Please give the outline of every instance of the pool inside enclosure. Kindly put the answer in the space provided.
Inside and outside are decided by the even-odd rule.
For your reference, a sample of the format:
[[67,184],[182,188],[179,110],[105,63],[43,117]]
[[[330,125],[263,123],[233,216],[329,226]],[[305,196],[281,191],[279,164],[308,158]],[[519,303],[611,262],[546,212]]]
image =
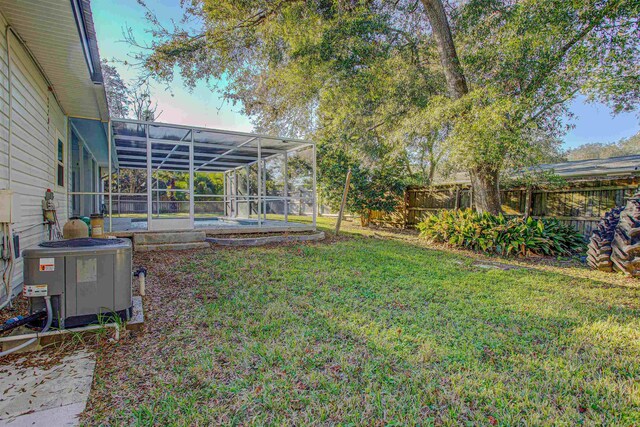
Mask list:
[[101,191],[94,193],[69,192],[69,197],[93,197],[105,216],[105,229],[110,232],[209,229],[291,229],[314,229],[317,214],[316,171],[316,148],[313,142],[299,139],[144,121],[117,119],[111,121],[108,126],[109,164],[100,174]]

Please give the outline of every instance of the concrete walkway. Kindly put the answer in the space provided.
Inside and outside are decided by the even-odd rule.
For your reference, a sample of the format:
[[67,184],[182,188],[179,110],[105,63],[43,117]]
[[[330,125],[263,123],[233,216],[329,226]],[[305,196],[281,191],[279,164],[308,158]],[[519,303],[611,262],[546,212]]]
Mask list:
[[[85,351],[79,351],[62,359],[58,364],[44,368],[34,367],[22,368],[14,364],[0,366],[0,425],[5,425],[13,427],[32,426],[43,426],[50,427],[78,425],[78,415],[82,413],[86,405],[92,383],[95,366],[95,358],[93,354]],[[35,357],[32,353],[29,357]]]

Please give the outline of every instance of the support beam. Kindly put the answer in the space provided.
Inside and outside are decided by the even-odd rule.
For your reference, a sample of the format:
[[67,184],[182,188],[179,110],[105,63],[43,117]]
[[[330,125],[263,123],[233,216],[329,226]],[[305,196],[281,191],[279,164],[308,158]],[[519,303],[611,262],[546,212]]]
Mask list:
[[288,222],[288,207],[289,202],[288,197],[288,154],[286,151],[284,154],[284,211],[284,218],[285,222]]
[[121,192],[120,175],[120,169],[118,166],[117,170],[117,174],[116,178],[117,180],[116,185],[118,196],[118,214],[121,215],[121,211],[120,207],[121,195],[120,197]]
[[[85,179],[86,167],[84,163],[84,144],[78,137],[79,168],[79,190],[82,192],[87,191],[86,186]],[[85,207],[86,203],[85,196],[79,196],[79,213],[80,217],[85,216]]]
[[[138,161],[136,162],[128,160],[129,161],[121,161],[120,166],[124,169],[146,169],[147,160]],[[202,172],[225,172],[229,170],[229,168],[224,166],[212,167],[214,166],[199,170]],[[177,166],[166,167],[162,170],[169,171],[174,171],[187,172],[189,167],[185,165]]]
[[316,173],[317,169],[316,152],[316,146],[314,143],[312,148],[313,152],[312,157],[313,157],[312,178],[312,184],[313,206],[313,213],[312,224],[314,228],[316,227],[317,217],[317,209],[318,211],[317,202],[317,177]]
[[222,157],[233,152],[254,141],[257,138],[250,138],[250,139],[234,147],[204,163],[195,170],[197,170],[201,167],[206,166],[211,164]]
[[[266,197],[267,195],[267,183],[266,185],[267,178],[266,171],[267,167],[266,160],[265,158],[263,161],[263,195]],[[266,216],[267,204],[266,206],[267,201],[266,198],[263,201],[263,215],[265,222],[266,220]]]
[[194,140],[192,131],[190,131],[191,139],[190,137],[189,154],[189,208],[190,228],[193,229],[195,228],[194,218],[195,214],[195,205],[194,182],[194,149],[193,144]]
[[[230,154],[223,156],[227,159],[238,160],[247,160],[247,162],[237,162],[243,164],[250,163],[256,160],[256,155],[246,155]],[[116,152],[141,153],[143,156],[142,157],[146,156],[146,148],[116,146]],[[214,157],[222,153],[217,153],[197,152],[194,157],[195,161],[200,161],[204,162],[209,160]],[[167,154],[172,153],[172,150],[153,149],[154,154]],[[182,152],[178,152],[182,154],[187,154]]]
[[112,138],[112,124],[110,119],[108,125],[108,133],[107,137],[108,143],[108,201],[109,199],[108,212],[109,217],[108,224],[108,231],[112,233],[112,206],[113,202],[112,197]]
[[261,227],[262,225],[262,164],[261,160],[262,156],[261,145],[261,140],[262,139],[258,138],[258,156],[257,165],[258,169],[257,174],[257,188],[258,218],[258,226]]
[[247,213],[246,218],[248,219],[250,218],[251,202],[249,198],[251,194],[250,177],[250,168],[247,164],[247,166],[245,166],[246,174],[246,192],[247,200],[246,198],[247,204]]
[[152,205],[153,201],[152,196],[152,155],[151,144],[149,141],[149,126],[148,124],[144,126],[146,137],[146,141],[147,157],[146,161],[147,171],[147,229],[150,230],[151,228],[152,214]]
[[[229,149],[234,147],[232,146],[223,144],[207,143],[194,143],[195,147],[207,148],[224,149]],[[275,154],[280,154],[287,150],[281,150],[269,148],[270,149],[264,148],[260,151],[264,154],[266,153]],[[255,147],[247,146],[243,146],[240,151],[254,152],[257,153],[258,149]]]
[[239,193],[238,189],[239,181],[237,171],[234,170],[232,173],[233,173],[233,192],[234,202],[233,217],[236,218],[238,217],[239,202],[238,197]]
[[[238,149],[237,146],[227,144],[194,142],[194,147],[221,149],[229,150],[227,149]],[[143,137],[124,135],[114,135],[114,139],[116,140],[116,146],[118,146],[118,141],[139,142],[145,142],[147,138]],[[165,144],[175,144],[185,146],[189,145],[187,142],[171,141],[173,140],[155,139],[149,138],[150,143]],[[283,152],[289,150],[283,150],[272,148],[263,148],[263,153],[281,154]],[[241,151],[257,152],[257,147],[244,146]],[[305,147],[307,145],[302,145],[295,147],[298,149]],[[120,147],[127,147],[121,144],[120,144]]]
[[[158,170],[162,165],[167,164],[177,164],[186,165],[190,163],[190,159],[167,159],[163,157],[153,156],[151,160],[155,163],[161,162],[155,169]],[[216,162],[215,165],[211,165],[211,167],[220,166],[224,166],[227,170],[246,164],[243,162]],[[145,161],[145,157],[125,154],[126,155],[119,155],[119,160],[120,158],[123,162],[132,161],[132,162],[139,161]],[[206,161],[197,166],[198,169],[204,167],[207,162]],[[194,163],[199,162],[194,159]],[[188,156],[188,153],[183,153]]]
[[[270,150],[276,152],[268,156],[264,157],[265,160],[269,160],[280,155],[284,153],[294,153],[301,150],[308,149],[313,146],[315,145],[311,143],[306,144],[298,146],[294,148],[287,150]],[[256,163],[257,159],[247,164],[250,166]],[[263,149],[263,154],[268,151]]]
[[[170,151],[166,156],[162,162],[156,169],[156,170],[160,170],[160,169],[165,162],[171,157],[171,155],[175,153],[177,149],[180,145],[176,144]],[[189,163],[191,164],[193,161],[193,139],[191,136],[191,142],[189,146],[190,156]],[[191,135],[194,133],[190,130],[183,138],[181,138],[180,142],[184,141],[187,135]]]
[[227,208],[226,204],[227,196],[227,172],[222,173],[223,179],[223,192],[222,196],[223,206],[223,216],[228,216],[227,213]]

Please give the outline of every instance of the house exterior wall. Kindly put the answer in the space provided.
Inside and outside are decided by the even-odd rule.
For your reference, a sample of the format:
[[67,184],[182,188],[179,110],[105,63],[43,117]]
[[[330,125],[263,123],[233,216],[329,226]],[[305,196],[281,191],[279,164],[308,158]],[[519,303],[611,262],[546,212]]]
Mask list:
[[[70,179],[69,147],[67,133],[67,118],[49,88],[46,80],[20,41],[10,32],[0,34],[0,189],[11,189],[15,194],[20,207],[18,221],[11,226],[20,237],[21,250],[32,247],[48,237],[47,228],[42,224],[43,218],[41,203],[46,189],[54,190],[58,217],[63,223],[67,217],[67,190]],[[57,142],[59,138],[64,142],[65,186],[58,186],[56,181],[57,167]],[[18,258],[13,277],[14,293],[18,292],[22,282],[22,259]],[[0,13],[0,28],[4,29],[7,23]],[[0,288],[0,302],[5,299],[5,290]],[[11,158],[9,158],[9,136],[11,132]],[[11,166],[11,182],[9,182],[9,162]],[[7,48],[9,44],[11,49],[10,56]],[[12,102],[10,107],[10,89]],[[9,72],[9,56],[11,63]]]

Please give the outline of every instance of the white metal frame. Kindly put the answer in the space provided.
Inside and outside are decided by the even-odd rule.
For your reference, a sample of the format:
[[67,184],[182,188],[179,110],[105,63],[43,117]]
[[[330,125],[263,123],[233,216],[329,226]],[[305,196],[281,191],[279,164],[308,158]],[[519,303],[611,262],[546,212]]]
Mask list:
[[[113,191],[113,170],[119,170],[119,166],[114,165],[114,156],[119,162],[147,171],[147,191],[136,195],[146,195],[147,205],[147,230],[164,230],[193,229],[195,225],[195,210],[196,198],[223,202],[225,214],[239,219],[239,203],[246,203],[246,219],[252,218],[252,205],[257,208],[257,226],[262,227],[267,219],[267,201],[282,201],[284,206],[284,221],[288,224],[291,213],[289,204],[296,201],[302,203],[303,197],[290,194],[289,177],[289,165],[290,157],[293,152],[308,149],[312,150],[311,196],[312,212],[312,225],[316,227],[317,211],[316,170],[316,147],[313,142],[294,138],[280,138],[262,134],[239,132],[156,122],[149,122],[126,119],[115,119],[108,122],[108,187],[106,191],[90,192],[69,192],[70,197],[77,194],[87,194],[108,197],[108,218],[106,227],[109,231],[113,231],[113,197],[132,194],[120,193],[120,189]],[[189,218],[154,219],[153,211],[153,171],[161,168],[168,170],[180,170],[189,173],[189,189],[184,191],[189,193]],[[194,179],[197,171],[222,172],[224,179],[224,195],[196,195]],[[280,156],[284,158],[284,190],[282,196],[267,196],[267,160]],[[246,137],[245,141],[235,144],[221,143],[196,142],[194,132],[206,132],[214,134]],[[150,138],[150,126],[166,127],[190,131],[180,140]],[[116,122],[143,126],[145,137],[115,135],[113,126]],[[145,143],[145,148],[125,147],[121,149],[117,144],[118,138]],[[187,160],[176,158],[170,159],[179,145],[189,147]],[[256,195],[251,195],[251,168],[254,164],[257,170]],[[264,146],[264,140],[272,142],[293,143],[293,148],[282,147],[274,148]],[[243,170],[246,177],[246,194],[242,195],[239,190],[240,182],[238,175]],[[172,149],[153,149],[151,144],[173,144]],[[205,153],[199,148],[227,149],[221,153]],[[138,156],[118,156],[119,150],[138,154]],[[172,169],[173,165],[185,165],[178,169]],[[196,164],[196,156],[200,158],[200,164]],[[156,167],[153,162],[161,162]],[[210,156],[206,161],[201,159]],[[177,154],[185,155],[184,151]]]

